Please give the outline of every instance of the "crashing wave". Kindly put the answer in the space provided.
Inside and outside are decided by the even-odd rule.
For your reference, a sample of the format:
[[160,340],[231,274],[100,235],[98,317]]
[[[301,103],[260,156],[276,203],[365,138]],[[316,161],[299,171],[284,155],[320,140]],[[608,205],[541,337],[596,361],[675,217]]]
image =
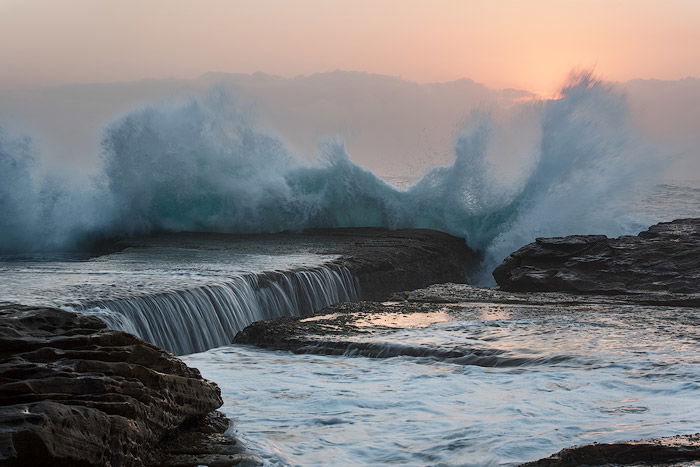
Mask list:
[[[320,227],[377,226],[438,229],[463,237],[471,246],[484,252],[486,272],[510,252],[540,236],[586,233],[622,234],[637,231],[645,220],[632,218],[628,210],[639,198],[639,190],[651,186],[661,170],[660,162],[631,127],[625,97],[586,73],[575,76],[556,99],[522,104],[526,111],[508,125],[486,112],[473,116],[472,122],[456,139],[454,164],[433,169],[407,191],[395,188],[353,163],[340,143],[325,144],[319,164],[304,164],[292,156],[281,141],[255,128],[251,119],[227,93],[215,92],[203,99],[157,104],[126,114],[106,129],[103,141],[103,171],[91,187],[73,185],[48,177],[40,179],[33,175],[31,143],[27,140],[13,140],[0,132],[0,226],[0,251],[68,248],[97,235],[127,235],[162,230],[216,231],[235,233],[262,233]],[[532,129],[529,145],[503,144],[524,128]],[[516,178],[508,175],[492,161],[500,160],[523,168]],[[511,151],[520,160],[509,160]]]

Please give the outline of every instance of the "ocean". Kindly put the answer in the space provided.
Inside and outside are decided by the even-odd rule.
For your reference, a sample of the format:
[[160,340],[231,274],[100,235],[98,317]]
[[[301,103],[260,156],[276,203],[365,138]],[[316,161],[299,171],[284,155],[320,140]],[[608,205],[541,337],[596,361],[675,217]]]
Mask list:
[[[524,129],[535,128],[534,138],[510,139],[523,133],[485,116],[456,136],[454,164],[435,168],[416,181],[410,177],[381,178],[353,163],[341,142],[325,145],[319,164],[301,163],[280,140],[258,129],[224,96],[144,107],[117,119],[104,131],[100,172],[87,182],[42,172],[29,140],[0,131],[0,301],[58,307],[100,317],[112,328],[131,332],[178,355],[220,386],[236,434],[271,465],[511,465],[543,457],[573,444],[700,432],[700,356],[699,311],[695,308],[660,308],[618,305],[569,307],[469,304],[448,319],[386,331],[373,337],[379,346],[395,343],[427,350],[459,345],[497,352],[502,358],[489,364],[424,357],[371,358],[349,355],[302,355],[229,344],[236,333],[253,321],[296,314],[360,296],[356,279],[311,241],[275,242],[252,236],[232,244],[211,236],[194,246],[183,233],[175,241],[146,243],[99,256],[88,256],[80,247],[106,239],[165,232],[256,234],[354,226],[439,229],[459,237],[484,254],[480,272],[469,278],[482,287],[495,286],[490,273],[508,254],[538,237],[577,234],[632,235],[659,221],[700,216],[700,182],[664,180],[664,159],[631,128],[625,99],[586,75],[562,91],[562,98],[532,104]],[[278,278],[274,287],[258,287],[270,272]]]
[[[270,465],[325,465],[336,462],[346,465],[510,465],[543,457],[569,445],[630,439],[700,431],[699,373],[700,355],[700,313],[697,309],[618,306],[581,306],[566,308],[541,306],[466,304],[457,317],[430,324],[397,329],[371,337],[379,345],[399,344],[427,350],[460,345],[500,352],[500,359],[492,363],[455,362],[428,357],[371,358],[356,356],[303,355],[228,344],[236,332],[255,320],[298,314],[300,309],[319,309],[331,303],[358,298],[353,279],[341,270],[323,268],[336,256],[319,254],[313,242],[266,242],[256,239],[230,244],[209,239],[205,248],[189,248],[186,237],[166,243],[146,244],[90,259],[23,258],[0,262],[0,297],[7,302],[55,306],[100,316],[111,327],[131,332],[178,354],[221,387],[225,403],[222,409],[234,422],[234,433]],[[700,213],[700,183],[677,182],[659,185],[650,196],[634,205],[637,215],[661,221]],[[267,271],[290,271],[286,286],[262,296],[256,286],[257,274]],[[300,295],[311,297],[301,305]]]
[[371,337],[375,343],[410,345],[424,350],[465,346],[479,350],[500,350],[498,360],[460,363],[428,357],[373,358],[345,356],[298,355],[283,351],[267,351],[245,346],[228,346],[185,357],[185,361],[222,386],[225,413],[235,422],[235,433],[271,465],[512,465],[541,458],[574,444],[618,441],[700,431],[698,365],[700,361],[700,312],[694,308],[661,310],[641,307],[571,307],[565,311],[544,307],[472,304],[463,308],[461,317],[425,327],[402,329]]

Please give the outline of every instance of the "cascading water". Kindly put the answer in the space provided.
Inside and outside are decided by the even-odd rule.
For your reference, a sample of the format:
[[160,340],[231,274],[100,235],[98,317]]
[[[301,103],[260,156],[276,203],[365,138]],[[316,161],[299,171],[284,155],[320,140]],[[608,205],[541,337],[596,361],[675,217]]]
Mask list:
[[248,274],[220,283],[199,286],[194,288],[107,301],[71,307],[74,310],[97,315],[111,328],[125,331],[136,335],[151,343],[179,355],[199,352],[231,343],[235,334],[252,322],[284,316],[292,316],[320,309],[336,302],[359,300],[359,287],[356,278],[344,267],[325,266],[313,269],[282,273],[264,274]]

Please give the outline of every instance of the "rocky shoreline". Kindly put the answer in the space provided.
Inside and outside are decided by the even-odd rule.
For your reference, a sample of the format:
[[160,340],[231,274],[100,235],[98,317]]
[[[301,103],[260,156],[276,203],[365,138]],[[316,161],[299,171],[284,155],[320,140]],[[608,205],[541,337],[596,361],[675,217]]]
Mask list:
[[[428,230],[342,229],[265,236],[272,246],[279,238],[300,235],[323,246],[318,253],[341,255],[334,263],[347,268],[359,279],[363,301],[338,304],[303,315],[253,323],[234,337],[235,343],[303,353],[362,355],[377,358],[407,355],[489,366],[525,364],[496,352],[469,348],[423,348],[376,345],[366,338],[392,328],[424,326],[449,319],[471,303],[544,305],[564,310],[571,306],[611,305],[700,307],[700,219],[689,219],[660,224],[635,237],[577,236],[538,240],[514,253],[493,273],[502,290],[478,288],[458,283],[481,259],[458,238]],[[172,355],[129,334],[107,329],[98,318],[52,309],[2,304],[0,310],[0,465],[112,466],[133,465],[191,466],[259,465],[261,461],[246,451],[239,441],[227,434],[230,422],[216,411],[222,404],[219,388]],[[550,457],[526,465],[554,466],[619,464],[680,465],[700,458],[699,434],[639,442],[596,444],[566,449]],[[126,240],[114,246],[118,249],[165,241],[185,243],[203,235],[225,243],[233,236],[214,234],[178,234]]]
[[[223,404],[219,388],[173,355],[130,334],[109,329],[96,317],[49,308],[0,303],[0,461],[0,465],[105,466],[125,466],[156,465],[165,467],[260,465],[261,461],[249,453],[239,441],[228,433],[230,421],[216,410]],[[274,248],[280,244],[313,244],[316,253],[340,256],[333,264],[350,270],[358,280],[365,298],[380,299],[394,291],[414,288],[437,282],[462,279],[469,268],[477,265],[480,257],[460,239],[441,232],[426,230],[391,230],[379,228],[339,229],[251,236],[197,233],[168,234],[120,240],[104,250],[111,252],[157,244],[201,248],[202,240],[209,249],[251,239]],[[277,274],[270,272],[264,280],[275,282]]]
[[571,467],[585,465],[642,465],[649,466],[682,467],[696,465],[700,458],[700,433],[688,435],[681,435],[643,440],[614,443],[595,443],[567,448],[549,457],[532,462],[525,463],[520,467]]
[[[564,311],[571,307],[602,306],[698,306],[695,298],[685,296],[673,298],[664,295],[660,298],[650,294],[612,296],[608,295],[579,295],[567,293],[537,292],[530,293],[501,291],[456,283],[440,283],[425,288],[394,294],[385,302],[369,301],[339,303],[307,315],[295,317],[286,317],[253,323],[237,334],[233,343],[249,345],[275,350],[285,350],[294,352],[336,355],[349,354],[376,357],[391,357],[401,355],[417,355],[410,349],[379,350],[357,342],[354,337],[364,337],[403,327],[422,327],[459,317],[470,304],[545,306],[549,309]],[[464,355],[453,348],[449,354],[457,358]],[[464,354],[473,355],[473,349],[467,349]]]
[[548,291],[560,291],[591,294],[656,294],[662,297],[671,294],[700,294],[700,219],[679,219],[657,224],[635,236],[625,236],[610,238],[603,235],[579,235],[551,238],[540,238],[511,254],[493,271],[493,275],[502,290],[535,292]]
[[[337,304],[309,315],[254,323],[236,335],[235,343],[291,352],[332,355],[356,355],[374,358],[387,358],[399,356],[422,357],[463,364],[491,366],[523,365],[528,362],[507,358],[498,352],[471,348],[388,345],[375,337],[398,328],[423,327],[452,319],[471,304],[546,306],[550,309],[566,311],[572,307],[626,306],[643,307],[700,307],[700,219],[686,219],[657,225],[635,237],[630,236],[611,239],[604,236],[575,236],[538,240],[512,254],[493,272],[501,290],[479,288],[464,284],[445,283],[394,294],[387,302],[369,301]],[[624,465],[693,465],[700,457],[700,433],[647,440],[589,444],[565,449],[547,458],[525,464],[531,466]]]
[[222,404],[219,388],[213,383],[202,378],[198,370],[188,367],[178,358],[127,333],[110,330],[97,318],[54,309],[2,304],[0,308],[0,345],[2,356],[0,364],[0,464],[11,466],[43,465],[62,466],[112,466],[153,465],[172,466],[199,465],[215,456],[217,465],[233,465],[256,462],[235,440],[223,434],[229,427],[229,421],[216,411]]

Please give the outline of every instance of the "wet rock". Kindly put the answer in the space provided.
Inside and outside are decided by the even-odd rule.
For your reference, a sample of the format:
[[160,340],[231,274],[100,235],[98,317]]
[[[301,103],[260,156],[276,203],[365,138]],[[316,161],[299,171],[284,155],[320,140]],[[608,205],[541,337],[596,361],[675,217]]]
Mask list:
[[284,317],[252,323],[235,336],[234,343],[252,345],[273,350],[287,350],[292,352],[334,355],[348,354],[382,358],[398,356],[424,356],[429,354],[441,358],[458,358],[473,354],[475,349],[445,349],[415,348],[383,343],[361,342],[362,338],[377,336],[403,328],[428,326],[437,322],[448,321],[459,315],[466,303],[475,302],[538,304],[571,304],[577,297],[565,294],[515,294],[476,287],[465,284],[446,283],[432,285],[423,289],[396,293],[386,302],[368,301],[339,303],[305,315],[296,317]]
[[619,304],[679,307],[700,307],[700,294],[688,294],[651,292],[631,294],[581,294],[573,292],[510,292],[493,288],[476,287],[468,284],[445,283],[431,285],[426,288],[394,293],[389,300],[406,301],[416,303],[448,304],[453,303],[485,303],[539,305],[584,305]]
[[336,238],[343,239],[343,247],[334,249],[337,253],[343,255],[339,262],[350,270],[359,280],[363,300],[381,300],[398,291],[422,288],[432,284],[448,282],[464,282],[469,274],[477,269],[481,260],[480,255],[468,247],[463,239],[439,231],[423,229],[414,229],[392,230],[377,228],[366,228],[362,229],[337,229],[309,232],[314,234],[318,233],[331,234]]
[[600,235],[579,235],[551,238],[541,238],[513,253],[492,272],[501,289],[509,291],[564,291],[577,293],[622,294],[652,293],[660,295],[669,294],[696,294],[696,300],[700,295],[700,219],[682,219],[671,222],[660,223],[635,236],[625,236],[610,238]]
[[616,465],[673,466],[681,466],[696,465],[700,459],[700,433],[688,435],[683,435],[645,440],[613,443],[597,443],[567,448],[547,458],[522,464],[522,467],[559,467]]
[[395,342],[384,337],[400,329],[426,327],[433,324],[452,320],[462,309],[461,304],[444,304],[400,302],[373,302],[366,301],[340,303],[303,317],[286,317],[253,323],[237,334],[233,343],[252,345],[273,350],[286,350],[296,353],[330,355],[363,356],[373,358],[389,358],[403,356],[424,358],[480,366],[487,366],[521,364],[522,362],[500,357],[502,351],[495,349],[479,349],[471,347],[451,345],[414,345]]
[[252,323],[236,335],[233,343],[251,345],[273,350],[285,350],[297,353],[357,356],[384,358],[400,356],[424,357],[461,364],[484,366],[514,366],[528,363],[498,349],[475,348],[444,343],[440,344],[405,345],[395,342],[396,330],[425,327],[456,320],[474,320],[493,319],[489,314],[512,318],[530,319],[545,315],[552,318],[559,314],[586,313],[590,310],[599,310],[603,307],[614,309],[632,306],[639,310],[676,310],[699,305],[695,296],[676,295],[660,297],[653,294],[621,295],[586,295],[556,292],[524,293],[477,287],[466,284],[444,283],[410,291],[395,293],[385,302],[367,301],[339,303],[315,312],[296,317],[285,317]]
[[98,318],[53,309],[4,304],[0,309],[0,464],[9,466],[32,465],[73,466],[117,466],[162,465],[166,455],[160,444],[183,430],[201,434],[202,440],[213,431],[218,435],[229,427],[210,413],[222,405],[219,388],[214,384],[202,378],[198,370],[189,367],[172,355],[129,334],[108,330]]
[[[333,264],[348,268],[358,279],[362,296],[366,300],[384,299],[394,292],[425,287],[431,284],[446,282],[463,282],[468,274],[479,266],[481,259],[478,253],[468,247],[463,239],[439,231],[424,229],[405,229],[395,230],[368,227],[360,228],[316,229],[299,232],[284,232],[273,234],[240,235],[219,233],[179,232],[124,239],[112,245],[112,250],[153,246],[165,247],[223,249],[234,247],[242,242],[253,243],[259,249],[254,253],[267,252],[283,252],[294,253],[305,252],[340,256]],[[274,281],[274,273],[269,276]]]
[[189,467],[201,465],[212,467],[222,467],[237,466],[241,467],[262,465],[262,461],[257,457],[249,453],[246,448],[236,439],[223,433],[229,428],[230,421],[219,411],[211,413],[202,421],[192,426],[183,426],[158,446],[164,454],[161,462],[164,467]]

